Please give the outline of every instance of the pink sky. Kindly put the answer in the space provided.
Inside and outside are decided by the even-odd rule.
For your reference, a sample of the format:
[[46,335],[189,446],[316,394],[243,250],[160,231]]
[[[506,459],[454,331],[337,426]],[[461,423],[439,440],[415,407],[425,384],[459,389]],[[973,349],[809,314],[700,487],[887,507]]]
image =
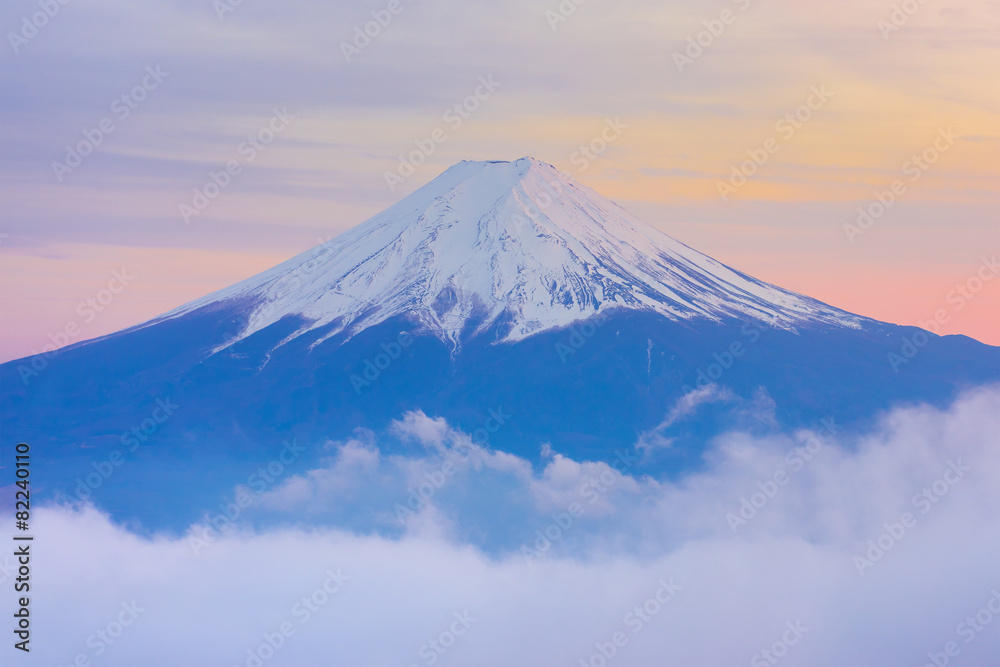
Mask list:
[[[689,3],[587,3],[560,22],[543,3],[512,0],[506,3],[473,3],[463,12],[444,2],[409,3],[377,39],[347,61],[339,45],[370,18],[365,7],[245,4],[220,20],[211,9],[164,2],[153,15],[121,1],[68,7],[26,44],[0,52],[2,95],[0,277],[5,325],[0,336],[0,360],[28,355],[71,327],[74,341],[118,330],[259,272],[367,219],[461,159],[515,159],[527,155],[550,162],[681,241],[754,276],[860,314],[899,324],[920,324],[943,312],[942,334],[963,334],[1000,346],[1000,280],[981,280],[984,263],[1000,252],[1000,44],[1000,3],[988,0],[926,5],[889,31],[893,2],[724,2],[717,6]],[[236,159],[241,168],[210,206],[186,223],[178,209]],[[390,191],[384,176],[439,128],[446,137],[403,184]],[[52,167],[105,120],[111,123],[97,147],[69,172]],[[121,268],[136,277],[99,312],[87,305]],[[844,229],[894,188],[887,211],[859,236]],[[263,150],[245,151],[247,137],[272,127],[276,112],[291,117]],[[448,111],[472,96],[486,78],[497,86],[461,117]],[[9,3],[2,9],[6,25],[17,24],[33,4]],[[599,140],[610,119],[623,129],[603,147]],[[723,11],[729,21],[717,36],[704,33]],[[689,37],[708,44],[692,58]],[[590,159],[581,149],[589,144],[602,149]],[[179,42],[166,27],[193,36]],[[122,95],[133,109],[123,118]],[[743,182],[732,170],[752,171]],[[964,284],[971,298],[955,296]]]

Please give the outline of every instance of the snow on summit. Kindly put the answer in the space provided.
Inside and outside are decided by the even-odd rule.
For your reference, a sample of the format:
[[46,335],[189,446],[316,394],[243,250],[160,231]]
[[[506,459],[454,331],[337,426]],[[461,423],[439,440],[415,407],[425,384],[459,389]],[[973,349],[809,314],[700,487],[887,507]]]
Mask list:
[[308,321],[295,335],[335,322],[327,338],[345,330],[352,334],[397,315],[408,315],[423,327],[457,346],[461,337],[498,325],[498,341],[514,341],[615,308],[654,311],[672,319],[739,317],[785,328],[812,322],[857,327],[861,318],[744,275],[690,248],[635,218],[610,200],[562,175],[552,166],[528,157],[512,162],[461,162],[380,214],[336,238],[252,278],[188,304],[158,319],[172,318],[210,304],[237,300],[250,309],[248,326],[230,344],[264,328],[286,316],[297,315]]

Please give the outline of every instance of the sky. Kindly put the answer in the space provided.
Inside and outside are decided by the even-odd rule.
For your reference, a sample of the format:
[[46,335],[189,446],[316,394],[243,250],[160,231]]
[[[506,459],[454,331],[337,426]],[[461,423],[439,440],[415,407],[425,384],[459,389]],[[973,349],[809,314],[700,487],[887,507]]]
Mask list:
[[848,1],[582,2],[379,0],[366,2],[175,0],[148,3],[9,0],[0,9],[0,172],[1,361],[122,329],[262,271],[368,219],[460,160],[515,159],[529,155],[557,166],[665,232],[735,268],[850,311],[896,324],[934,324],[940,334],[963,334],[1000,345],[1000,266],[1000,86],[1000,2],[993,0],[909,3]]

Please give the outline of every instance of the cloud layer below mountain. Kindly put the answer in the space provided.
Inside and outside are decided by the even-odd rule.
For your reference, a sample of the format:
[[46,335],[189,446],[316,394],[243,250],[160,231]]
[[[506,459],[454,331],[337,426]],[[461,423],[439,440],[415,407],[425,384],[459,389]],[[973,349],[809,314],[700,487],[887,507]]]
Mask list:
[[[632,476],[628,451],[613,465],[575,461],[550,451],[542,471],[513,456],[484,449],[442,421],[411,413],[396,423],[396,436],[413,444],[412,456],[385,456],[369,433],[332,446],[328,464],[260,493],[236,489],[254,499],[231,528],[212,529],[213,516],[183,536],[143,537],[89,506],[36,509],[32,569],[33,651],[23,664],[68,665],[79,659],[95,665],[483,665],[706,665],[743,664],[919,666],[932,663],[987,667],[1000,651],[1000,387],[971,391],[944,412],[921,406],[896,409],[867,434],[848,435],[833,420],[811,432],[756,436],[731,432],[712,443],[703,471],[672,482]],[[9,589],[13,559],[7,557],[2,575]]]

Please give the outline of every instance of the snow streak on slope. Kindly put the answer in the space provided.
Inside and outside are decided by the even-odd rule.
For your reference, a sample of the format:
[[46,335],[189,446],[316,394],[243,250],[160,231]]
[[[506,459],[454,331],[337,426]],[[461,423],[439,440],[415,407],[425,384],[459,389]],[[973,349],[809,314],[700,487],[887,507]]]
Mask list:
[[254,277],[168,313],[159,319],[173,318],[213,303],[230,302],[251,309],[248,327],[231,343],[250,335],[289,315],[299,315],[310,322],[291,337],[334,322],[328,337],[346,330],[351,334],[397,315],[407,315],[457,348],[461,338],[495,326],[497,341],[514,341],[615,308],[655,311],[673,319],[739,317],[789,329],[806,322],[858,327],[862,319],[803,296],[769,285],[729,268],[639,221],[614,203],[572,180],[564,181],[556,168],[528,157],[512,162],[461,162],[389,209],[337,238]]

